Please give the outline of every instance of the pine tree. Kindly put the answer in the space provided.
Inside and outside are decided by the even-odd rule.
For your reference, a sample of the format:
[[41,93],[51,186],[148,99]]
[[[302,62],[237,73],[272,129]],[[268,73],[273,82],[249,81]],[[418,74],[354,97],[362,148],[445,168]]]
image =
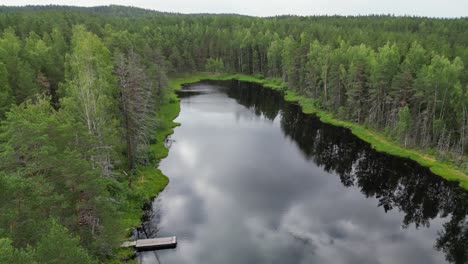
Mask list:
[[388,124],[393,122],[396,115],[394,109],[391,109],[392,98],[390,96],[390,89],[392,86],[392,80],[398,71],[400,62],[400,52],[396,44],[390,45],[388,42],[385,46],[381,47],[376,55],[372,68],[371,77],[370,104],[370,112],[369,119],[379,127],[383,127]]
[[59,224],[56,220],[52,220],[50,224],[49,230],[40,240],[35,248],[33,255],[35,260],[36,260],[40,263],[60,264],[67,263],[86,264],[99,263],[93,259],[85,249],[80,246],[79,238],[70,233],[69,230]]
[[31,253],[23,250],[19,250],[14,248],[11,243],[11,240],[4,238],[0,238],[0,263],[3,263],[7,264],[11,263],[32,264],[37,264],[37,262],[35,262]]
[[0,119],[3,119],[5,116],[5,114],[13,103],[14,103],[13,93],[8,82],[8,80],[7,71],[5,66],[1,61],[0,64]]
[[374,58],[374,52],[363,44],[359,46],[350,47],[349,54],[351,54],[351,60],[348,72],[347,83],[347,100],[346,107],[348,114],[348,118],[358,123],[362,123],[365,122],[368,116],[369,102],[370,76],[372,61]]
[[397,134],[399,138],[403,143],[406,148],[408,141],[408,137],[411,127],[411,114],[408,105],[407,105],[401,109],[398,115],[398,122],[396,127],[397,131]]

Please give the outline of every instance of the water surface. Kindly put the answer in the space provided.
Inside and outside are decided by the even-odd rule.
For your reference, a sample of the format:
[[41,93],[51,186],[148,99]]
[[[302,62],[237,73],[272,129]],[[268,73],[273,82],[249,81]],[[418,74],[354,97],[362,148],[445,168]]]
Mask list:
[[278,93],[252,84],[235,81],[220,82],[203,82],[186,87],[190,92],[181,94],[181,112],[176,121],[181,123],[172,136],[169,156],[160,163],[160,169],[171,179],[168,187],[153,203],[147,219],[140,230],[139,237],[178,236],[178,249],[139,253],[138,260],[142,263],[280,263],[383,263],[467,263],[468,247],[467,192],[431,173],[426,169],[409,160],[378,153],[347,130],[322,123],[314,116],[302,114],[297,105],[286,103]]

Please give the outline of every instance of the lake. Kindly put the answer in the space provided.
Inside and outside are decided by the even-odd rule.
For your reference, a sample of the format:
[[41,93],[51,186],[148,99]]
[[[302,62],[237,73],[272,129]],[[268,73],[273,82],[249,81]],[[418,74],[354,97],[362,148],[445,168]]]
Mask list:
[[137,253],[139,263],[200,263],[206,264],[251,263],[383,263],[410,263],[414,264],[449,263],[467,263],[468,252],[468,192],[433,174],[413,161],[376,152],[369,144],[352,135],[349,130],[322,123],[315,116],[302,114],[298,105],[285,102],[280,93],[255,84],[236,81],[207,81],[185,86],[181,94],[181,112],[176,121],[182,124],[166,142],[170,147],[169,156],[160,162],[160,168],[170,179],[169,186],[152,202],[138,235],[141,238],[151,237],[178,236],[177,249]]

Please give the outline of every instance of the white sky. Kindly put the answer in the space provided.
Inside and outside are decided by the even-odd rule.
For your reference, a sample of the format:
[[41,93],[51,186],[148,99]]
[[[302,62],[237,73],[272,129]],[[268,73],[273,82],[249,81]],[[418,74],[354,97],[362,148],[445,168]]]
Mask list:
[[468,0],[286,0],[279,1],[269,0],[199,0],[195,1],[191,0],[136,0],[132,1],[124,0],[106,0],[102,1],[94,0],[77,0],[73,1],[59,0],[0,0],[0,5],[37,5],[52,4],[65,5],[88,6],[105,5],[114,4],[139,7],[161,11],[188,13],[233,13],[257,16],[269,16],[289,14],[304,15],[355,15],[378,14],[411,15],[435,17],[468,17]]

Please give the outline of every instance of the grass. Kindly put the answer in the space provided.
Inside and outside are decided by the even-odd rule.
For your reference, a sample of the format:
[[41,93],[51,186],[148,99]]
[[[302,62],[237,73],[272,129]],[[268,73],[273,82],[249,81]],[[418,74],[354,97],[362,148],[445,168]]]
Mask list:
[[[136,210],[132,210],[127,214],[124,221],[126,227],[130,230],[139,225],[143,211],[141,207],[142,205],[150,200],[158,194],[166,187],[170,180],[155,166],[145,166],[147,167],[140,168],[135,172],[134,179],[132,183],[132,196],[137,197],[137,199],[133,199],[131,208],[139,208]],[[179,115],[180,107],[179,100],[172,89],[169,96],[159,110],[156,119],[158,123],[154,138],[154,143],[150,145],[150,157],[157,163],[168,155],[168,149],[165,145],[165,141],[166,137],[173,133],[173,128],[179,125],[179,124],[172,121]]]
[[173,76],[170,83],[171,90],[180,90],[183,84],[198,82],[204,80],[237,80],[256,83],[268,88],[284,91],[284,99],[289,102],[297,102],[301,107],[303,112],[307,114],[314,114],[318,116],[322,122],[350,129],[354,135],[371,144],[372,147],[378,151],[401,157],[408,158],[417,162],[421,165],[429,168],[435,174],[452,181],[458,181],[461,187],[468,190],[468,174],[449,161],[445,160],[439,160],[434,156],[425,152],[425,150],[420,150],[402,147],[396,142],[380,133],[372,130],[363,126],[349,121],[341,120],[336,117],[331,113],[318,108],[314,100],[298,94],[293,91],[287,89],[287,86],[279,79],[267,79],[261,76],[255,76],[239,74],[196,73]]
[[[169,182],[169,180],[158,168],[147,166],[136,171],[134,176],[134,181],[132,182],[131,193],[128,194],[123,206],[125,210],[122,214],[122,223],[126,231],[122,236],[122,240],[129,240],[129,236],[131,235],[133,229],[141,224],[141,218],[143,214],[143,205],[149,201],[163,190]],[[133,257],[134,253],[134,248],[116,248],[114,257],[105,262],[108,264],[119,263],[138,263]]]
[[[132,183],[130,188],[130,192],[124,200],[124,206],[125,210],[123,213],[122,220],[126,233],[122,235],[122,239],[128,239],[133,229],[141,224],[141,218],[144,212],[143,205],[159,194],[166,187],[169,182],[169,178],[164,175],[156,166],[147,166],[138,169],[134,174]],[[151,158],[157,165],[161,159],[167,157],[169,151],[165,144],[165,139],[173,133],[173,129],[180,124],[173,122],[180,112],[180,107],[179,100],[174,89],[170,88],[167,98],[165,98],[156,116],[157,126],[154,137],[154,141],[150,146],[149,150]],[[108,260],[106,263],[138,263],[132,258],[134,250],[130,248],[119,248],[115,250],[115,257]]]

